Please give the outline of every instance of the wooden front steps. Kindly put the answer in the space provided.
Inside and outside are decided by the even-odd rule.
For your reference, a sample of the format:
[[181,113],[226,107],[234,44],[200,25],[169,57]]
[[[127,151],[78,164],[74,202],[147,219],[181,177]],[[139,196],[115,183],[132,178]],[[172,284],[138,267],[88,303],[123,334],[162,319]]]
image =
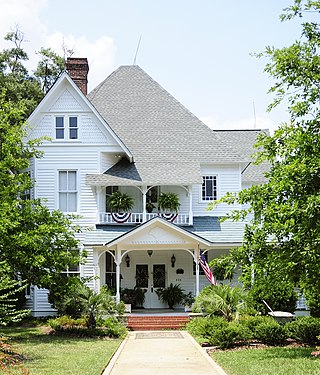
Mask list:
[[128,329],[136,331],[139,330],[153,330],[176,329],[180,329],[184,328],[189,321],[189,316],[180,316],[160,315],[162,316],[141,315],[139,316],[135,315],[133,316],[128,316]]

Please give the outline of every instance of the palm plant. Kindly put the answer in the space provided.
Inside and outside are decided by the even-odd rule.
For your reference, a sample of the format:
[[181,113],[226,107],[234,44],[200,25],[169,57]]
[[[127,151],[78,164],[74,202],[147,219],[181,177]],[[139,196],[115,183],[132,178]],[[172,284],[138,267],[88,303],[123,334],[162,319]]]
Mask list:
[[194,305],[194,309],[199,312],[204,311],[209,315],[221,315],[228,321],[238,317],[242,309],[244,309],[246,303],[245,302],[247,296],[247,292],[243,288],[239,287],[232,287],[229,285],[221,285],[215,286],[209,286],[205,288],[201,291],[199,295],[196,299]]

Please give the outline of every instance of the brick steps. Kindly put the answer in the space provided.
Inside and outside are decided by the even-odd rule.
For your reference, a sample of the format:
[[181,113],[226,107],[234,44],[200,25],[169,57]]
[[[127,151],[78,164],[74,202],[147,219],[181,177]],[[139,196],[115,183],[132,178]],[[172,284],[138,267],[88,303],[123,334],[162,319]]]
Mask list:
[[189,316],[150,316],[142,315],[140,316],[129,316],[127,325],[129,330],[153,330],[174,329],[179,329],[184,328],[189,321]]

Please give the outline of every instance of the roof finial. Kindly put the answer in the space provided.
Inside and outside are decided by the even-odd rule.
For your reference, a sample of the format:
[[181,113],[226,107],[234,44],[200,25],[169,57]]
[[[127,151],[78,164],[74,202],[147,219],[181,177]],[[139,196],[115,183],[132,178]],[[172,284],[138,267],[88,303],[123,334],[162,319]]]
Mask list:
[[133,65],[136,65],[136,60],[138,52],[139,49],[142,36],[141,34],[140,36],[137,47],[133,63]]

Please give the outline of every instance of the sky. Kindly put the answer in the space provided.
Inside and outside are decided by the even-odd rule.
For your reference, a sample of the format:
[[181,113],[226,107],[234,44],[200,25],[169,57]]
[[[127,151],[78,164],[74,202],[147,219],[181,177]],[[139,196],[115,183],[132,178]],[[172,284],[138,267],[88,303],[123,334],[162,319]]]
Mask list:
[[10,44],[3,39],[7,32],[14,30],[17,26],[24,34],[25,42],[23,46],[30,56],[29,69],[35,69],[38,57],[35,51],[50,47],[63,56],[63,45],[74,51],[73,57],[87,57],[89,64],[89,92],[120,65],[132,65],[136,56],[136,63],[195,115],[213,129],[237,129],[268,128],[272,131],[280,124],[289,119],[284,105],[270,112],[265,111],[272,100],[271,94],[266,93],[274,81],[263,71],[267,60],[255,58],[252,54],[262,52],[267,44],[279,48],[290,45],[300,34],[300,27],[298,21],[280,22],[279,16],[284,8],[292,4],[293,0],[120,0],[0,0],[0,49],[10,48]]

